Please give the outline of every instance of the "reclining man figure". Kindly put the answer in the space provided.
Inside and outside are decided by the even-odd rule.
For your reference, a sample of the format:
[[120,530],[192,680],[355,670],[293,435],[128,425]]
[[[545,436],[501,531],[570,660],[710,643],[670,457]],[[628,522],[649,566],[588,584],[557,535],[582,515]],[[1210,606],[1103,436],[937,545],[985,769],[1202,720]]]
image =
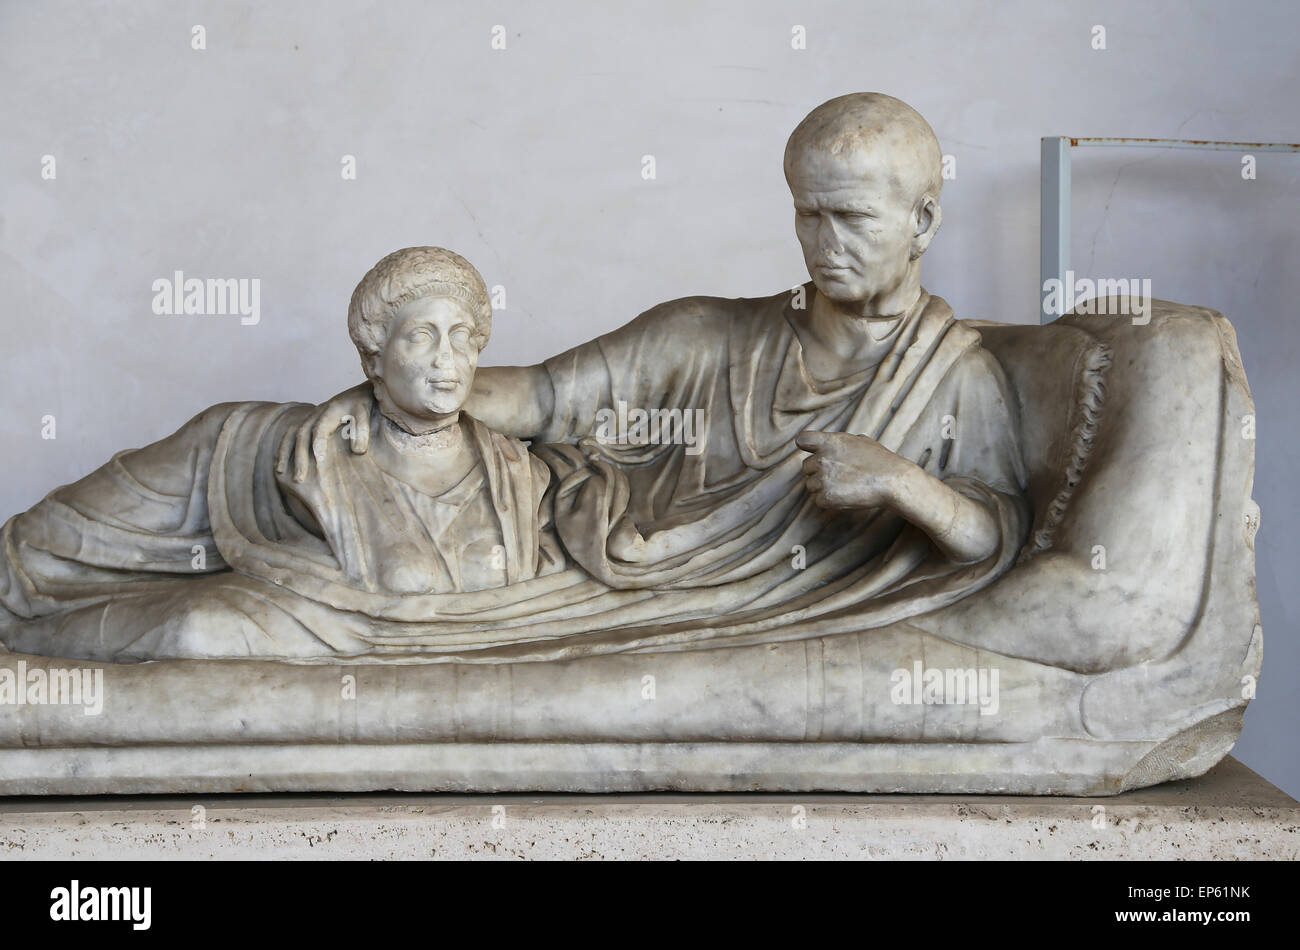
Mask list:
[[[593,579],[624,593],[616,614],[578,624],[570,613],[533,612],[525,621],[536,636],[619,629],[597,639],[596,650],[615,640],[625,649],[670,649],[717,640],[728,644],[811,635],[800,623],[818,618],[820,632],[867,629],[943,606],[993,581],[1013,563],[1029,525],[1015,401],[1001,367],[972,328],[955,321],[950,306],[920,287],[921,259],[940,226],[941,150],[930,125],[904,102],[876,93],[832,99],[809,114],[789,138],[784,164],[811,284],[761,299],[683,298],[655,307],[621,328],[533,367],[484,367],[467,406],[495,429],[530,441],[556,472],[554,521],[565,551]],[[690,447],[643,436],[609,444],[600,427],[611,414],[665,410],[706,421]],[[337,396],[302,428],[293,447],[294,468],[306,470],[312,448],[330,445],[343,418],[365,415],[368,385]],[[351,451],[365,453],[370,435],[358,426]]]
[[[652,309],[622,328],[531,368],[475,368],[488,314],[481,278],[459,257],[440,258],[411,282],[379,265],[359,286],[348,320],[370,382],[321,406],[242,404],[216,406],[161,443],[123,456],[5,525],[0,570],[0,636],[12,650],[90,658],[413,656],[434,660],[564,659],[597,653],[699,649],[873,630],[947,605],[991,583],[1013,564],[1029,527],[1014,402],[1002,369],[972,329],[920,286],[920,260],[940,225],[941,153],[932,130],[912,108],[885,95],[863,94],[837,98],[815,109],[790,136],[784,162],[811,284],[761,299],[684,298]],[[613,444],[601,437],[600,422],[625,408],[676,411],[705,422],[690,445],[635,434]],[[487,425],[455,423],[467,391],[469,413]],[[173,576],[195,570],[220,572],[179,582]],[[533,441],[533,455],[499,433]]]

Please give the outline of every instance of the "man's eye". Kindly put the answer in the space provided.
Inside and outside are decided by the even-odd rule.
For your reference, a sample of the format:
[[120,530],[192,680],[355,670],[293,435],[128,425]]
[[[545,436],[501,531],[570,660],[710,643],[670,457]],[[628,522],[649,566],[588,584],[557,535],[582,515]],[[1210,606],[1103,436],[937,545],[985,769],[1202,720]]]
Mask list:
[[424,343],[431,339],[431,335],[427,329],[420,328],[411,332],[407,338],[414,343]]

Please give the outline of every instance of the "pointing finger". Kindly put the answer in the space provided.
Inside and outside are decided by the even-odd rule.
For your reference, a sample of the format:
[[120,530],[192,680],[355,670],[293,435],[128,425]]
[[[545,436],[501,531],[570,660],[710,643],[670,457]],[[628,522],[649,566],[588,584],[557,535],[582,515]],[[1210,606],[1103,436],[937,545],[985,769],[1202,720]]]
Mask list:
[[796,440],[798,447],[806,451],[814,452],[821,448],[826,442],[825,434],[816,430],[804,430],[797,435]]

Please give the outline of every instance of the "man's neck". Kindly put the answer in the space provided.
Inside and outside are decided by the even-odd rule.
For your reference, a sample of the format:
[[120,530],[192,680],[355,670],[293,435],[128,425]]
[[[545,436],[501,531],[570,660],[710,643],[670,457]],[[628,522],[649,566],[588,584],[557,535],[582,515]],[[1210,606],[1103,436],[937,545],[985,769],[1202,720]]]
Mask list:
[[876,364],[892,346],[894,338],[901,328],[920,308],[924,293],[918,285],[910,298],[886,309],[882,313],[873,308],[864,314],[862,305],[846,305],[832,300],[815,290],[807,319],[803,324],[800,340],[803,345],[805,364],[814,377],[825,381],[845,377]]

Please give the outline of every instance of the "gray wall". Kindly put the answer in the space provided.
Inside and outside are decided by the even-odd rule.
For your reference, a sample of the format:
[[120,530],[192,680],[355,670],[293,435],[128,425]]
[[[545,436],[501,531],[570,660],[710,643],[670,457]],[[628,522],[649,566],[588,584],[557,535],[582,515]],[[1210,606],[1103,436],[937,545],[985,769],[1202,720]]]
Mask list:
[[[241,399],[321,401],[362,376],[343,324],[351,287],[377,258],[402,245],[436,243],[461,251],[508,294],[485,363],[531,363],[620,324],[654,303],[684,294],[766,295],[805,279],[780,166],[784,138],[811,106],[846,91],[883,90],[913,103],[933,124],[958,173],[944,188],[944,228],[927,257],[926,284],[966,317],[1030,323],[1037,319],[1038,137],[1053,134],[1294,141],[1300,138],[1299,13],[1286,3],[1091,2],[597,3],[10,3],[0,4],[0,317],[5,349],[0,417],[0,520],[103,462],[113,451],[154,441],[212,402]],[[1075,153],[1075,270],[1088,275],[1151,277],[1155,296],[1218,308],[1235,322],[1260,413],[1256,496],[1264,513],[1257,551],[1267,664],[1237,755],[1293,794],[1299,794],[1296,611],[1285,592],[1297,563],[1295,372],[1299,156],[1259,153],[1257,181],[1242,181],[1238,154],[1095,149]],[[236,317],[154,316],[151,283],[178,270],[195,277],[258,277],[262,283],[262,322],[244,327]],[[507,50],[490,50],[492,25],[507,26]],[[641,155],[656,156],[658,180],[641,179]],[[192,25],[207,27],[207,50],[190,49]],[[57,416],[57,440],[39,438],[44,414]],[[358,179],[340,177],[342,155],[356,155]],[[57,179],[41,180],[41,156],[56,156]],[[791,49],[793,25],[807,27],[807,50]],[[1093,24],[1106,27],[1107,50],[1091,49]]]

